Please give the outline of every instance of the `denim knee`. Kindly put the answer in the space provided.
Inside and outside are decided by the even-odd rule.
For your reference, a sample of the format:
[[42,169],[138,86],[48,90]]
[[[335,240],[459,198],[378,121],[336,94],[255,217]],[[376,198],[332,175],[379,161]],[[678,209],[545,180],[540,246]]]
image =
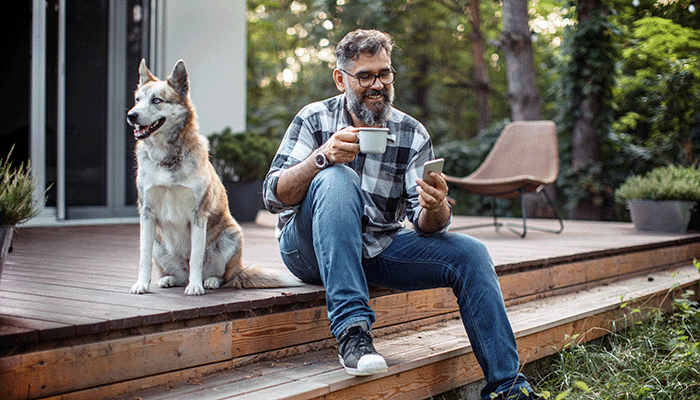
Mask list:
[[363,204],[363,198],[360,179],[356,172],[350,167],[343,165],[333,165],[319,172],[313,180],[309,189],[311,195],[315,202],[322,199],[320,205],[327,206],[331,203],[342,205],[349,205],[353,204],[353,199],[357,199],[360,205]]
[[316,189],[320,188],[329,189],[344,189],[349,188],[360,190],[360,179],[357,173],[351,168],[345,165],[336,164],[320,171],[314,178],[311,185]]
[[452,255],[457,273],[461,276],[463,281],[467,282],[472,284],[479,281],[491,282],[497,278],[493,261],[485,244],[479,240],[460,233],[456,233],[454,238],[456,242],[452,247],[453,251]]

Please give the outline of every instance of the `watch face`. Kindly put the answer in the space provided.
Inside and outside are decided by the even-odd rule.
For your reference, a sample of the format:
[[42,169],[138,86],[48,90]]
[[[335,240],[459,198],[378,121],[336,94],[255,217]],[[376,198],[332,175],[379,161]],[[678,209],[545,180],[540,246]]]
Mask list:
[[324,154],[320,152],[318,152],[315,156],[315,161],[316,165],[320,168],[324,168],[327,164],[327,162],[326,158]]

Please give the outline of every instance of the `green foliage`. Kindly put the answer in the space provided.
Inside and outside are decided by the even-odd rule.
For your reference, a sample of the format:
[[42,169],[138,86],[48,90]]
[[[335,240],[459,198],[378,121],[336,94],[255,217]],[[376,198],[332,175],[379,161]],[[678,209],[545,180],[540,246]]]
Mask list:
[[[398,73],[395,85],[396,107],[423,121],[436,143],[473,137],[477,134],[476,96],[474,91],[470,28],[467,12],[454,10],[450,5],[465,6],[465,1],[422,0],[409,2],[402,0],[357,0],[344,2],[305,0],[248,0],[248,130],[280,137],[296,112],[308,103],[338,94],[332,79],[334,45],[348,32],[360,28],[377,28],[391,33],[397,44],[392,61]],[[489,64],[490,85],[493,96],[489,102],[493,119],[502,119],[510,114],[506,93],[505,71],[502,58],[495,58]],[[487,43],[485,58],[499,53],[494,44],[500,33],[500,18],[483,18],[481,29]],[[493,15],[499,11],[499,4],[492,2],[481,2],[482,15]],[[285,70],[295,79],[287,83],[280,79]]]
[[697,62],[700,55],[700,31],[680,25],[668,19],[660,17],[645,17],[634,22],[633,38],[638,41],[635,46],[626,48],[623,53],[625,59],[632,60],[636,59],[641,63],[645,64],[652,63],[657,67],[663,68],[669,62],[675,62],[684,59],[691,63]]
[[684,27],[670,20],[658,17],[649,17],[636,21],[630,45],[624,50],[625,60],[623,68],[625,73],[621,78],[615,95],[619,99],[613,131],[622,140],[632,145],[647,149],[653,158],[665,163],[677,163],[690,166],[700,160],[700,56],[700,30]]
[[671,165],[653,169],[643,176],[635,175],[628,178],[615,192],[617,198],[622,200],[631,199],[664,200],[700,201],[700,166],[692,167],[682,167]]
[[224,179],[245,182],[260,180],[264,178],[270,166],[279,144],[277,140],[271,139],[263,135],[249,132],[237,133],[232,133],[230,128],[226,128],[220,133],[216,133],[209,136],[213,163],[220,176]]
[[[643,322],[629,322],[619,332],[609,334],[599,341],[573,345],[560,352],[555,358],[555,362],[540,363],[537,372],[543,381],[535,387],[555,393],[567,392],[566,400],[616,399],[627,400],[660,399],[700,399],[700,341],[700,309],[694,298],[694,293],[690,291],[674,301],[674,312],[668,316],[655,309],[647,314],[648,319]],[[587,390],[568,391],[575,386],[575,382],[585,382]]]
[[[610,12],[608,6],[601,4],[599,9],[592,10],[589,16],[584,20],[579,19],[577,24],[566,29],[560,53],[559,69],[561,105],[558,123],[561,131],[569,135],[573,128],[572,124],[579,118],[592,118],[597,132],[605,132],[612,116],[612,111],[610,106],[612,99],[612,89],[616,78],[615,63],[619,56],[619,52],[614,39],[619,33],[618,29],[608,16]],[[599,96],[598,112],[594,115],[583,115],[580,103],[582,99],[592,94]]]
[[12,149],[4,160],[0,161],[0,225],[15,225],[27,221],[40,213],[40,204],[32,198],[35,187],[35,183],[31,175],[31,167],[30,163],[22,164],[17,168],[13,167],[10,161],[10,156]]
[[252,132],[264,134],[271,137],[281,138],[287,126],[298,111],[307,103],[329,97],[337,93],[331,74],[330,64],[336,30],[323,5],[319,1],[305,0],[249,0],[248,4],[247,33],[247,129]]

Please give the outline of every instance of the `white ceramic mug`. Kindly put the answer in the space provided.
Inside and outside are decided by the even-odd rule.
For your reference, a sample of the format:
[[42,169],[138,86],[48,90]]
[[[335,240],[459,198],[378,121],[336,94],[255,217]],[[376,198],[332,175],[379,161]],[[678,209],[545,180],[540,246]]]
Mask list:
[[387,137],[389,129],[388,128],[366,127],[360,127],[358,132],[360,151],[364,153],[368,153],[381,154],[385,152],[386,148]]

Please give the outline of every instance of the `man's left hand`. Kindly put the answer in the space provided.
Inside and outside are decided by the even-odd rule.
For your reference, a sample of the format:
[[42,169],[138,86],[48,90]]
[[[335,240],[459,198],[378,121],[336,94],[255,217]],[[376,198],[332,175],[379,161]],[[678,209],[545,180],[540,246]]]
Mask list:
[[419,204],[425,209],[429,211],[438,209],[445,205],[448,192],[448,187],[443,174],[439,174],[435,172],[431,172],[430,174],[435,183],[435,187],[430,185],[421,179],[416,179],[417,189],[419,196]]

